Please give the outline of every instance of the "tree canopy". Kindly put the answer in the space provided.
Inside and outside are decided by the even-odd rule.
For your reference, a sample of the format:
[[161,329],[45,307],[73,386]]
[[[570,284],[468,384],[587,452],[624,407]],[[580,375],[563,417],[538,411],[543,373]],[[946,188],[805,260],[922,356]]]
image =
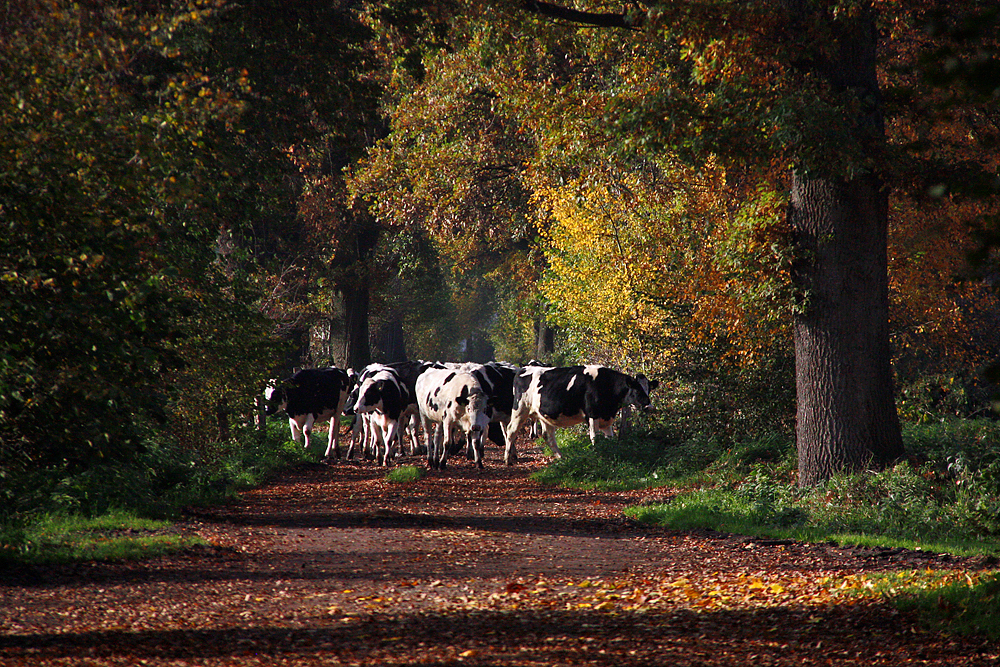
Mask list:
[[[995,249],[998,117],[987,101],[996,95],[995,8],[970,0],[944,11],[927,2],[652,3],[628,5],[470,0],[288,3],[260,0],[241,7],[222,0],[91,6],[48,0],[10,9],[0,20],[0,151],[0,332],[0,463],[87,462],[134,452],[149,425],[165,423],[185,447],[224,436],[228,415],[246,410],[267,377],[300,362],[355,365],[407,356],[599,361],[659,376],[665,389],[717,377],[755,377],[769,388],[797,386],[802,480],[816,481],[836,470],[888,464],[901,454],[893,385],[922,375],[972,370],[998,356]],[[787,400],[773,421],[787,424],[793,407]],[[798,376],[783,362],[795,354]]]

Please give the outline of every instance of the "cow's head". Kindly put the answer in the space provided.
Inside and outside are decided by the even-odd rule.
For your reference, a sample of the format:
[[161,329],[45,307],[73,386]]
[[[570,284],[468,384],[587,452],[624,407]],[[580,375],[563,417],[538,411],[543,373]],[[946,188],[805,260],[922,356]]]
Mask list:
[[264,389],[264,396],[265,402],[264,411],[266,416],[271,416],[287,407],[287,392],[283,384],[271,383]]
[[361,387],[359,380],[359,373],[352,368],[347,370],[348,377],[348,381],[346,389],[348,393],[344,403],[343,414],[350,416],[355,413],[355,406],[358,400]]
[[464,385],[456,398],[456,403],[464,409],[465,418],[468,422],[470,431],[476,433],[483,432],[488,425],[490,419],[488,398],[481,388],[473,386]]
[[633,406],[641,410],[648,411],[652,409],[651,399],[649,395],[651,391],[657,388],[659,384],[657,380],[650,380],[640,373],[635,378],[627,377],[628,389],[623,403]]
[[363,415],[381,409],[383,404],[383,387],[387,381],[381,379],[369,378],[362,383],[358,389],[358,397],[352,411]]

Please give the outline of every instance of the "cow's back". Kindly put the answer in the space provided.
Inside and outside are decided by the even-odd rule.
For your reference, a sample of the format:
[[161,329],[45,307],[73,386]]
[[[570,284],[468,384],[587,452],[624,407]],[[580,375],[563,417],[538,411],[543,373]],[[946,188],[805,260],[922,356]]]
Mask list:
[[537,411],[543,416],[555,419],[561,416],[572,417],[585,414],[587,403],[587,394],[591,380],[584,371],[583,365],[545,369],[538,374],[537,389]]
[[448,417],[458,419],[470,403],[475,403],[480,411],[486,408],[486,394],[476,377],[470,372],[456,368],[431,368],[422,372],[416,381],[416,391],[420,413],[436,422]]
[[289,415],[320,414],[334,410],[339,406],[350,385],[350,378],[347,372],[335,367],[303,369],[294,374],[287,383],[286,391],[287,401],[286,411]]

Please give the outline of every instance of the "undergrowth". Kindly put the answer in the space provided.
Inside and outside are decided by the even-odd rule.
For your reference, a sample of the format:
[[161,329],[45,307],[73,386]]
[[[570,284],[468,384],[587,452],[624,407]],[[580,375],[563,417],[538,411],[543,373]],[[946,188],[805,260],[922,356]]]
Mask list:
[[146,519],[131,512],[116,510],[91,518],[75,515],[41,513],[19,527],[8,525],[0,532],[0,563],[44,564],[99,560],[120,560],[158,556],[202,542],[199,538],[178,534],[172,530],[169,522]]
[[65,562],[77,560],[105,560],[151,556],[188,546],[192,541],[170,532],[165,521],[177,517],[184,507],[218,503],[232,497],[240,490],[257,486],[277,471],[307,459],[311,455],[289,440],[287,427],[276,420],[263,437],[251,428],[235,432],[232,440],[192,453],[152,435],[146,440],[143,451],[128,462],[108,463],[73,472],[63,468],[38,469],[4,476],[3,506],[0,510],[0,564]]

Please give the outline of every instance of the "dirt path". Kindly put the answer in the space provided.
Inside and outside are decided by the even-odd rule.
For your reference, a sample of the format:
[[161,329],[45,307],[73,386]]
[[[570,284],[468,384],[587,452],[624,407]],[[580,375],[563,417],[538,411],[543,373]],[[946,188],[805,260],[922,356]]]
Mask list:
[[0,665],[254,665],[259,664],[448,665],[994,665],[1000,663],[1000,646],[923,631],[886,605],[836,594],[830,580],[871,570],[914,568],[969,569],[976,564],[886,550],[860,550],[757,541],[731,536],[674,532],[637,526],[621,517],[622,507],[655,498],[659,492],[605,493],[543,488],[527,479],[545,461],[534,451],[514,469],[503,468],[494,449],[482,474],[461,460],[446,471],[405,486],[384,482],[384,471],[366,463],[300,467],[232,505],[198,513],[180,529],[200,534],[212,544],[172,558],[133,564],[98,564],[10,573],[0,576]]

